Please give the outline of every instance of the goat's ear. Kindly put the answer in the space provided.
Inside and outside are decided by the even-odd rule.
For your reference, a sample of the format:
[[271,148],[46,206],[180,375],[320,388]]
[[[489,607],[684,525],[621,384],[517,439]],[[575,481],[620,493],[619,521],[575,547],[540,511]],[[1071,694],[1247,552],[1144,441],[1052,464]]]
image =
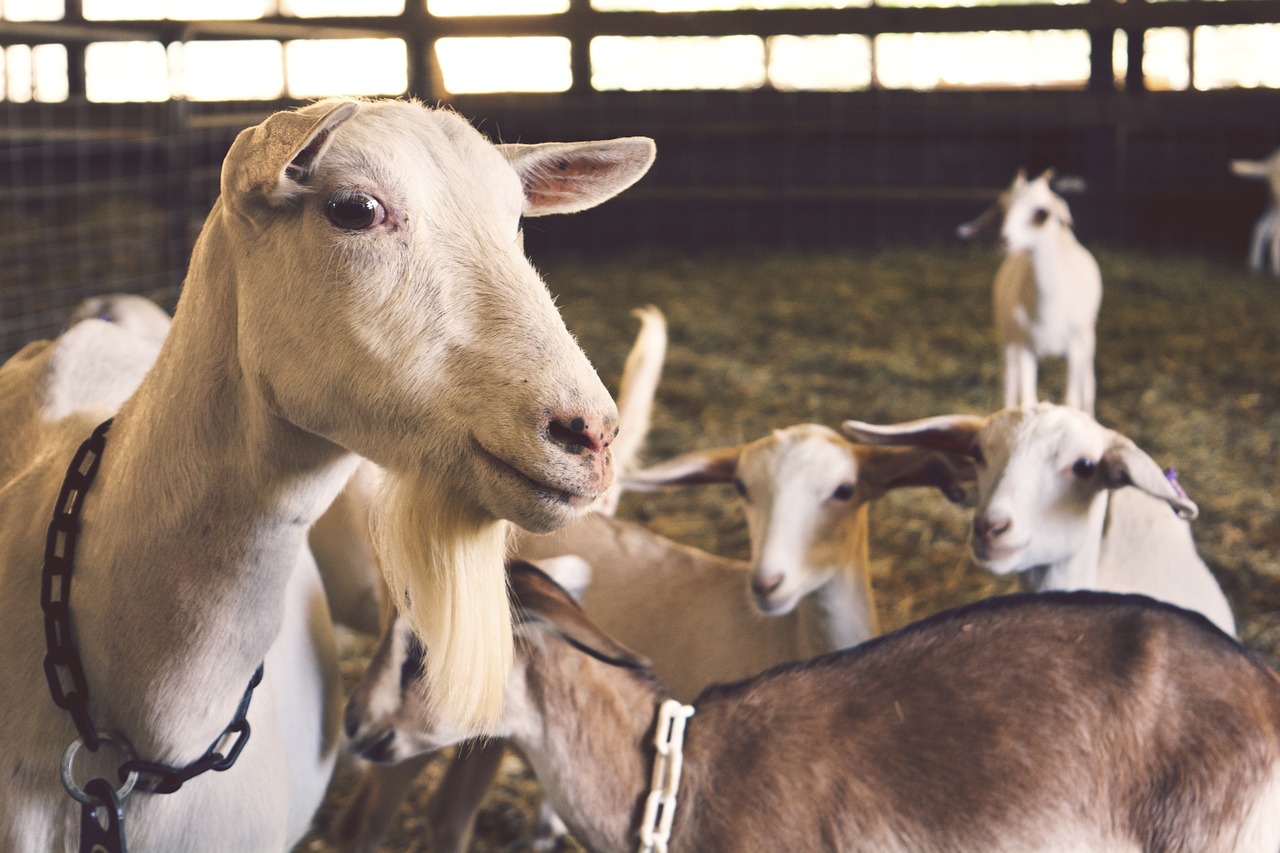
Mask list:
[[965,499],[964,483],[972,482],[976,476],[972,462],[967,454],[957,454],[921,447],[882,447],[853,445],[853,452],[858,461],[858,487],[866,486],[868,491],[881,494],[899,488],[929,486],[938,488],[951,503],[960,503]]
[[1198,514],[1198,508],[1173,481],[1168,478],[1153,459],[1125,436],[1114,432],[1112,443],[1104,453],[1098,465],[1099,473],[1106,488],[1113,489],[1132,486],[1168,503],[1178,516],[1186,520],[1193,520]]
[[1056,176],[1056,171],[1053,167],[1049,167],[1036,179],[1043,181],[1047,184],[1050,184]]
[[965,454],[969,452],[975,435],[987,423],[987,418],[973,415],[944,415],[891,425],[875,425],[855,420],[847,420],[841,425],[846,434],[863,443],[877,445],[906,445],[939,450],[956,454]]
[[528,217],[576,212],[594,207],[628,188],[648,171],[656,156],[656,147],[652,139],[645,137],[628,137],[606,141],[567,143],[548,143],[536,145],[512,144],[498,146],[520,177],[525,199],[523,214]]
[[534,621],[546,623],[574,647],[606,663],[633,668],[649,666],[646,660],[609,636],[592,623],[566,590],[545,573],[528,562],[513,560],[508,566],[508,576],[515,609],[519,620],[526,622]]
[[327,100],[293,111],[275,113],[261,124],[244,130],[235,139],[223,163],[220,191],[227,202],[241,208],[256,201],[278,206],[299,192],[326,150],[333,130],[354,115],[361,108],[358,102],[346,100]]
[[666,487],[697,485],[732,482],[736,474],[743,445],[687,453],[656,465],[633,472],[623,477],[624,488],[639,491],[650,491]]

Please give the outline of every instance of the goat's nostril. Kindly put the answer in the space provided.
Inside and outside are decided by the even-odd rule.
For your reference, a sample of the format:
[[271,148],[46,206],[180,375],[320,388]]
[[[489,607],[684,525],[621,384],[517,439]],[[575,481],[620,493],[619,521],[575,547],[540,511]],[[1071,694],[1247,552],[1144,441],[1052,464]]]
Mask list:
[[1011,528],[1011,519],[1004,517],[991,518],[987,517],[975,517],[973,524],[974,535],[979,538],[991,540],[998,538],[1006,533]]
[[757,577],[752,580],[752,588],[754,593],[761,597],[768,596],[779,588],[783,582],[783,577],[780,575],[771,575],[764,577]]
[[551,439],[571,453],[579,453],[584,450],[595,453],[602,452],[606,445],[601,440],[602,436],[591,429],[586,419],[582,417],[575,417],[567,423],[557,419],[552,419],[548,426],[548,434]]

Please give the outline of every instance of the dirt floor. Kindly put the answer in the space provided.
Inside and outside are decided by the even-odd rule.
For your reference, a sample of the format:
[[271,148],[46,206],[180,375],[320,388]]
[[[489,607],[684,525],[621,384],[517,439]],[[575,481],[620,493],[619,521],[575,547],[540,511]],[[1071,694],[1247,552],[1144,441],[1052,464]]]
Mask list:
[[[651,302],[666,312],[671,342],[645,458],[654,462],[683,451],[740,442],[793,423],[811,421],[836,427],[846,417],[885,423],[953,412],[988,413],[1001,405],[998,358],[990,327],[990,283],[998,259],[992,250],[688,257],[633,255],[609,262],[558,260],[541,264],[565,318],[609,386],[614,387],[637,324],[628,311]],[[1195,538],[1235,609],[1242,639],[1280,668],[1280,284],[1206,261],[1101,252],[1105,294],[1098,332],[1098,420],[1127,434],[1164,466],[1174,466],[1202,513],[1193,525]],[[963,543],[970,510],[917,490],[892,494],[874,506],[870,520],[874,583],[882,625],[886,631],[944,608],[1014,588],[973,568]],[[685,493],[625,496],[620,513],[673,538],[727,555],[747,556],[747,536],[731,488],[718,486]],[[537,787],[517,759],[510,758],[480,817],[473,851],[527,850],[536,822],[531,803]],[[432,849],[420,816],[443,767],[438,760],[419,779],[384,850],[402,853]],[[341,773],[306,851],[333,851],[326,829],[349,785],[350,773]],[[349,636],[344,664],[354,679],[372,642]],[[1041,397],[1060,398],[1064,371],[1051,361],[1042,374]]]

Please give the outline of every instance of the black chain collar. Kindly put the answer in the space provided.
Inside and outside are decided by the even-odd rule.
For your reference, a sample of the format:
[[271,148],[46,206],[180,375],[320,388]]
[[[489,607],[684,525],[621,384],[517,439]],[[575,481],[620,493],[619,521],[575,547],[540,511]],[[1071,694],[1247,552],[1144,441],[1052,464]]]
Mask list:
[[[80,739],[72,744],[63,768],[65,784],[71,758],[82,743],[91,752],[96,752],[103,741],[120,745],[128,757],[117,771],[123,787],[108,800],[101,794],[90,794],[90,799],[81,799],[87,806],[120,809],[115,795],[122,799],[134,788],[160,794],[176,792],[186,781],[207,771],[225,771],[234,764],[251,735],[247,715],[254,688],[260,683],[264,671],[260,664],[238,705],[234,719],[199,759],[180,768],[133,758],[121,737],[97,731],[88,712],[88,690],[83,668],[73,637],[70,614],[70,592],[76,542],[84,496],[96,475],[107,434],[112,422],[110,418],[98,426],[73,457],[62,486],[48,530],[42,579],[41,604],[43,610],[47,651],[44,667],[54,704],[70,713]],[[94,781],[85,786],[88,791],[105,789]],[[72,783],[67,790],[81,800]],[[218,748],[226,743],[225,752]]]

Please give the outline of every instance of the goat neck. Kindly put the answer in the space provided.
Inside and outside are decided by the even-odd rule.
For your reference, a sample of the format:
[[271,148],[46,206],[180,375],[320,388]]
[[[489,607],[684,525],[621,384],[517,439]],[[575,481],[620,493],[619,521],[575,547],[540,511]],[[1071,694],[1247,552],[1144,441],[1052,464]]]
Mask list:
[[654,755],[653,738],[657,708],[667,696],[659,683],[646,674],[599,661],[541,630],[525,635],[529,648],[519,658],[524,664],[512,677],[519,689],[508,690],[506,718],[512,721],[508,737],[524,753],[555,811],[565,819],[576,839],[591,851],[633,851],[637,845],[638,829],[649,787]]
[[[237,368],[233,281],[228,277],[191,288],[153,371],[115,419],[95,486],[87,498],[76,593],[76,622],[87,671],[124,701],[114,706],[129,715],[117,722],[135,738],[134,746],[161,759],[206,743],[231,714],[246,683],[280,630],[278,622],[261,614],[279,613],[292,570],[303,551],[307,530],[350,476],[356,457],[278,417]],[[200,256],[225,250],[217,215],[211,218],[192,267],[219,268]],[[191,732],[176,744],[138,727],[148,723],[169,732]],[[94,525],[94,518],[137,519],[137,524]]]

